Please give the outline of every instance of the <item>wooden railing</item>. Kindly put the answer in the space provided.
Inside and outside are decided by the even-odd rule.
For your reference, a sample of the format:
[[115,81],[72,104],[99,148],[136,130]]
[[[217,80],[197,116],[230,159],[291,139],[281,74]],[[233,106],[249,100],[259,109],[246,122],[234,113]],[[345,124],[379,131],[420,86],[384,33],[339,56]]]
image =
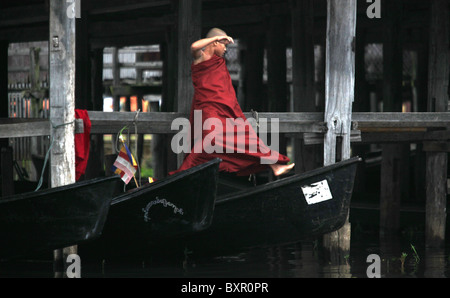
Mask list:
[[[445,141],[450,139],[450,113],[445,112],[439,113],[352,113],[352,129],[355,136],[360,132],[361,138],[355,137],[352,141],[361,141],[365,143],[404,142],[439,141]],[[139,134],[175,134],[179,131],[170,129],[172,122],[178,118],[188,118],[188,114],[158,112],[140,113],[136,119],[136,112],[112,112],[88,111],[92,125],[91,134],[112,134],[117,133],[126,125],[134,129],[135,124]],[[258,113],[259,119],[267,119],[268,126],[266,132],[270,131],[272,122],[277,119],[279,123],[279,133],[292,134],[304,134],[304,137],[312,139],[327,132],[327,125],[323,121],[323,113],[263,113]],[[50,134],[51,125],[48,119],[39,119],[31,118],[25,119],[9,118],[0,120],[0,138],[13,138],[33,136],[44,136]],[[253,113],[243,113],[248,118],[255,118]],[[78,131],[82,128],[82,123],[77,123]]]

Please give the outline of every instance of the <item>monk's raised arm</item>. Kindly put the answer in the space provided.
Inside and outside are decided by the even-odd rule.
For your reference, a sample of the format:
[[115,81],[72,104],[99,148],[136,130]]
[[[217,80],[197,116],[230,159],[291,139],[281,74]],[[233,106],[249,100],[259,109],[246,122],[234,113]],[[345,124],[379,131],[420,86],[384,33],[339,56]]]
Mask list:
[[200,59],[202,55],[202,51],[208,46],[216,42],[220,42],[225,44],[234,43],[234,41],[231,37],[227,36],[215,36],[213,37],[201,39],[191,44],[191,53],[194,60]]

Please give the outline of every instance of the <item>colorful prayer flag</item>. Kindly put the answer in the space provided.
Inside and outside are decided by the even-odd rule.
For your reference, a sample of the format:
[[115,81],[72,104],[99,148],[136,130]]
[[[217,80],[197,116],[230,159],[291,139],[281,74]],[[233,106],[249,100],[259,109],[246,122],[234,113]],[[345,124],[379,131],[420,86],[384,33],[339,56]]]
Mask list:
[[123,145],[116,160],[115,161],[112,167],[112,171],[120,176],[123,181],[127,184],[133,178],[135,173],[137,169],[137,163],[133,156],[128,148],[124,142]]

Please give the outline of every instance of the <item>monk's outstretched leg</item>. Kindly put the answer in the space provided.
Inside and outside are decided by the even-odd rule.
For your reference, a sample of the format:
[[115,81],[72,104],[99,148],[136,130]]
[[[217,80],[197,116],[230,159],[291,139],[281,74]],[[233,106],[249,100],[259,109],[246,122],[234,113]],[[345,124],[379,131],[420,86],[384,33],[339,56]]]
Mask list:
[[272,169],[275,176],[279,176],[287,173],[296,165],[293,163],[288,165],[272,164],[270,165],[271,169]]

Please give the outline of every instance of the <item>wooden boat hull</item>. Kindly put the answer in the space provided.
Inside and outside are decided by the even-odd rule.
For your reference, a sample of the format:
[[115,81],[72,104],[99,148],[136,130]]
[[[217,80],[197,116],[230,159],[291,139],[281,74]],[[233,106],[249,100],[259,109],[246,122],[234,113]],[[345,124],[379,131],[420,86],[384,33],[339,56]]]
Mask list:
[[126,241],[133,242],[149,243],[164,238],[175,238],[180,237],[201,231],[209,227],[212,221],[215,203],[218,179],[218,172],[220,159],[215,159],[199,166],[187,170],[146,185],[128,191],[114,198],[112,202],[110,212],[102,238],[116,242],[122,242]]
[[0,200],[0,237],[2,241],[0,248],[0,258],[7,259],[47,252],[51,253],[55,249],[66,247],[97,238],[101,233],[104,226],[113,196],[113,191],[120,178],[116,177],[108,177],[84,181],[65,186],[25,193],[4,197]]
[[[190,238],[188,247],[194,249],[204,249],[208,247],[214,249],[271,244],[275,244],[299,241],[332,232],[341,228],[346,221],[348,215],[357,165],[359,158],[355,158],[311,171],[233,193],[219,196],[216,201],[213,223],[208,230]],[[321,195],[323,201],[317,200]]]

